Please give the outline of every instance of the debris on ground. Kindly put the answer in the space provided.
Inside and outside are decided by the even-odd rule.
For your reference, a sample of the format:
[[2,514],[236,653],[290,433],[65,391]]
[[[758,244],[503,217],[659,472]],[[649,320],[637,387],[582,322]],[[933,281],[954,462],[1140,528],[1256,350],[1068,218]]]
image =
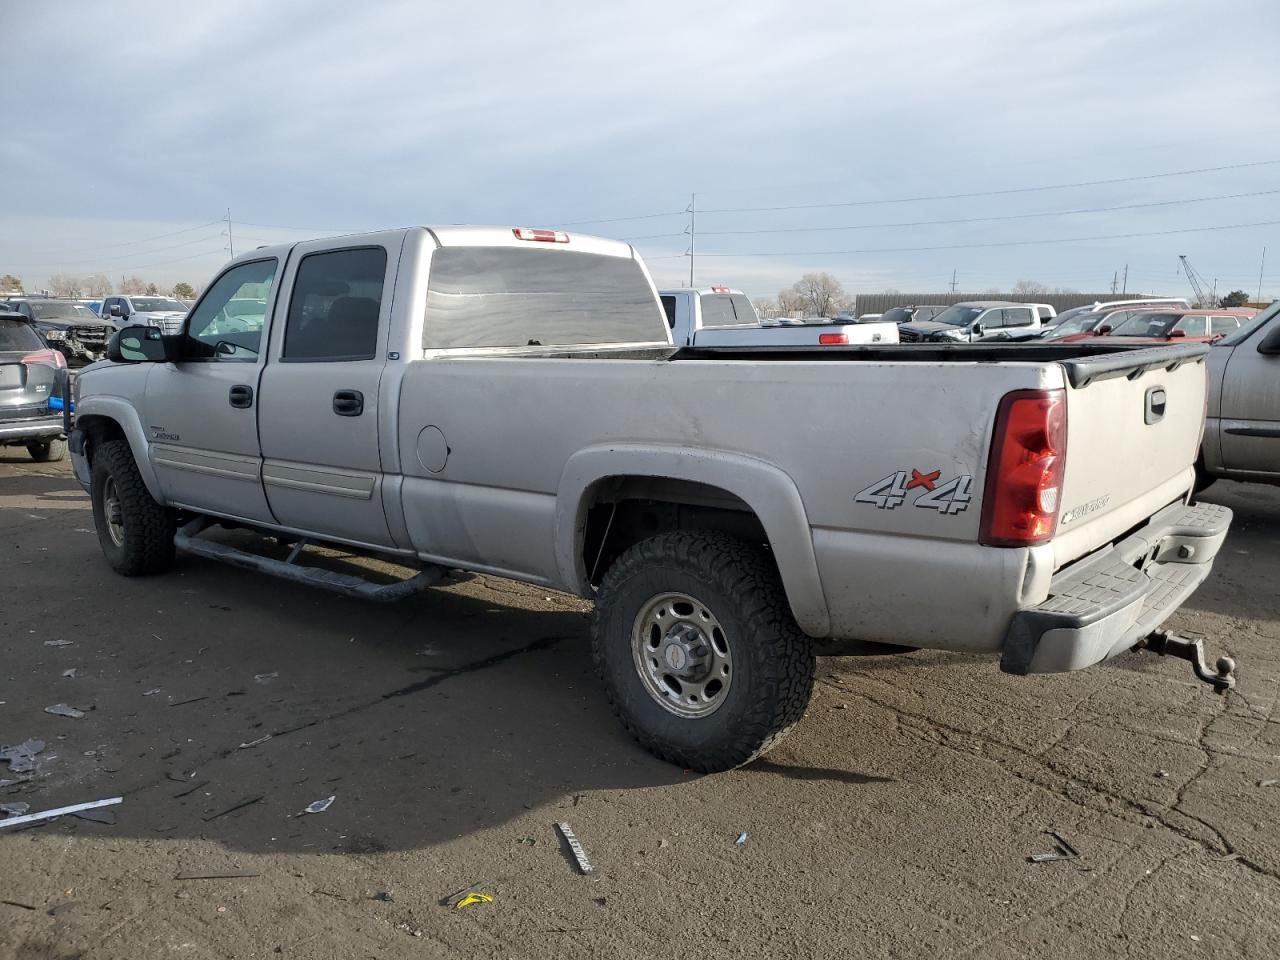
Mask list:
[[382,902],[394,902],[394,899],[390,892],[386,891],[380,891],[370,896],[371,900]]
[[239,810],[263,800],[264,796],[259,796],[249,798],[219,812],[206,816],[202,818],[206,823]]
[[736,839],[735,842],[736,845],[745,845],[748,838],[748,834],[744,831],[739,834]]
[[27,813],[30,808],[28,803],[21,802],[0,804],[0,812],[8,816],[19,816]]
[[249,742],[244,742],[240,743],[238,749],[246,749],[251,748],[266,742],[272,738],[271,733]]
[[586,855],[583,847],[569,825],[565,822],[557,822],[557,827],[567,843],[577,863],[579,869],[584,875],[592,872],[593,868]]
[[325,812],[332,805],[336,798],[336,794],[324,799],[315,801],[305,807],[302,813],[307,814],[317,814]]
[[208,699],[208,695],[203,695],[179,701],[172,702],[167,705],[170,707],[174,707],[199,702]]
[[123,797],[116,797],[107,799],[77,804],[56,808],[49,810],[0,820],[0,829],[11,827],[17,825],[47,820],[69,814],[76,814],[80,812],[122,803]]
[[261,876],[259,872],[243,871],[225,871],[202,873],[198,872],[182,871],[174,877],[174,881],[252,878]]
[[1229,862],[1239,860],[1242,856],[1237,852],[1232,852],[1212,858],[1217,862]]
[[162,688],[152,688],[143,692],[142,696],[147,697],[153,696],[162,692]]
[[271,682],[279,677],[279,672],[268,672],[254,675],[253,679],[258,683],[263,684]]
[[1155,776],[1159,778],[1168,778],[1170,775],[1168,771],[1163,769],[1156,770]]
[[61,673],[61,677],[71,679],[75,679],[77,674],[77,668],[73,667],[66,670]]
[[75,719],[83,718],[85,715],[85,711],[70,705],[63,703],[59,703],[44,708],[44,712],[54,715]]
[[35,770],[37,763],[34,758],[44,750],[46,745],[44,741],[35,739],[29,739],[21,743],[11,746],[0,747],[0,762],[8,762],[10,773],[23,773]]
[[1053,852],[1031,855],[1027,857],[1028,862],[1037,863],[1044,863],[1065,860],[1072,860],[1079,859],[1080,855],[1079,851],[1059,834],[1053,831],[1043,831],[1055,840]]
[[60,647],[74,644],[74,641],[62,639],[58,639],[56,640],[50,640],[44,641],[44,645],[52,647]]
[[490,895],[480,892],[471,892],[460,898],[454,905],[456,909],[462,909],[476,904],[489,903],[493,902],[494,898]]
[[1267,787],[1280,785],[1280,779],[1266,779],[1259,781],[1259,787]]

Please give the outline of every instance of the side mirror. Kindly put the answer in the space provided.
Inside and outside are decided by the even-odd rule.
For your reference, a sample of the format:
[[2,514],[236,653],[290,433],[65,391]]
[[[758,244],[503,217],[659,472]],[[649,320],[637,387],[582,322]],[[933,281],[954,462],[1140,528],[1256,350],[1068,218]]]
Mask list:
[[119,317],[123,316],[121,308],[119,304],[113,304],[109,309],[109,315],[113,317]]
[[971,329],[972,336],[982,336],[984,333],[984,326],[980,323],[975,323]]
[[1103,324],[1097,328],[1096,333],[1100,335],[1106,335],[1110,334],[1113,329],[1111,325],[1107,324]]
[[1258,353],[1271,356],[1280,355],[1280,324],[1274,326],[1262,339],[1257,348]]
[[168,358],[168,352],[161,329],[154,327],[135,326],[127,328],[112,335],[107,346],[106,359],[113,362],[125,363],[146,362],[165,362]]
[[1186,331],[1181,329],[1175,329],[1170,331],[1169,336],[1171,338],[1185,338],[1187,335]]

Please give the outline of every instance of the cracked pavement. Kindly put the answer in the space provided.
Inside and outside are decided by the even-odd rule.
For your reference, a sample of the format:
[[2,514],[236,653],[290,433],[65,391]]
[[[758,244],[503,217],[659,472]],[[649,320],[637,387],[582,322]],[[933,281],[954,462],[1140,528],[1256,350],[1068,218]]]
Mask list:
[[[26,802],[34,810],[121,794],[113,825],[72,819],[0,834],[0,957],[308,957],[687,957],[691,951],[741,957],[1263,957],[1280,955],[1280,782],[1280,730],[1280,489],[1219,482],[1204,497],[1236,510],[1236,521],[1211,578],[1168,625],[1238,659],[1239,692],[1216,698],[1181,661],[1134,653],[1074,675],[1022,678],[1000,674],[994,661],[936,652],[822,657],[809,716],[782,746],[746,769],[703,778],[654,760],[633,744],[610,715],[589,666],[587,604],[493,577],[463,577],[392,606],[373,606],[188,557],[167,577],[124,581],[101,561],[87,502],[64,464],[34,464],[9,450],[0,453],[0,549],[6,583],[0,613],[0,743],[46,740],[38,771],[27,780],[1,769],[0,803]],[[569,821],[597,870],[581,877],[551,824]],[[1025,858],[1054,849],[1049,830],[1067,839],[1081,857],[1037,864]],[[495,898],[462,911],[440,903],[474,888]],[[83,720],[45,714],[57,702],[87,710]],[[177,881],[180,871],[257,876]],[[333,795],[327,812],[302,816],[307,804]]]

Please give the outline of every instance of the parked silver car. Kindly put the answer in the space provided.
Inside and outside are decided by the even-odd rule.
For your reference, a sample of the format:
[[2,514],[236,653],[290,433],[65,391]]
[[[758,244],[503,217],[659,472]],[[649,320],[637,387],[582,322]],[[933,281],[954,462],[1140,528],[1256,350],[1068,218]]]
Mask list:
[[60,393],[65,372],[65,362],[61,353],[48,347],[28,320],[15,312],[0,312],[0,446],[24,446],[35,461],[61,460],[65,456],[64,423],[62,416],[50,410],[50,399]]
[[1276,483],[1280,484],[1280,305],[1277,300],[1267,309],[1212,347],[1208,362],[1209,391],[1206,426],[1200,459],[1197,464],[1198,484],[1201,489],[1219,478]]

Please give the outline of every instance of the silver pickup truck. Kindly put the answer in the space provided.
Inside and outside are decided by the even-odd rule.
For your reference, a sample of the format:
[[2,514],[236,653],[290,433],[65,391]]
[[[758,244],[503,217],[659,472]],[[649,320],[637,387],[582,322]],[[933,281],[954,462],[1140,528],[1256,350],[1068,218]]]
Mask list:
[[[850,638],[989,655],[1015,675],[1075,670],[1137,646],[1186,658],[1219,691],[1233,683],[1231,662],[1205,667],[1201,646],[1157,630],[1208,574],[1231,519],[1227,508],[1190,503],[1207,386],[1202,344],[1133,350],[1104,345],[949,345],[715,349],[675,348],[647,268],[628,244],[543,229],[454,227],[404,229],[263,248],[233,260],[208,287],[175,336],[139,326],[116,334],[106,360],[81,373],[71,448],[76,477],[90,494],[99,540],[110,566],[123,575],[159,573],[173,565],[176,548],[360,596],[389,599],[432,584],[452,568],[492,573],[595,599],[592,657],[622,723],[655,754],[699,771],[724,770],[758,757],[802,718],[812,690],[816,641]],[[307,544],[341,544],[418,569],[416,576],[388,585],[305,565]],[[288,558],[261,555],[219,539],[216,526],[248,527],[294,544]],[[260,316],[226,310],[231,301],[262,303]]]

